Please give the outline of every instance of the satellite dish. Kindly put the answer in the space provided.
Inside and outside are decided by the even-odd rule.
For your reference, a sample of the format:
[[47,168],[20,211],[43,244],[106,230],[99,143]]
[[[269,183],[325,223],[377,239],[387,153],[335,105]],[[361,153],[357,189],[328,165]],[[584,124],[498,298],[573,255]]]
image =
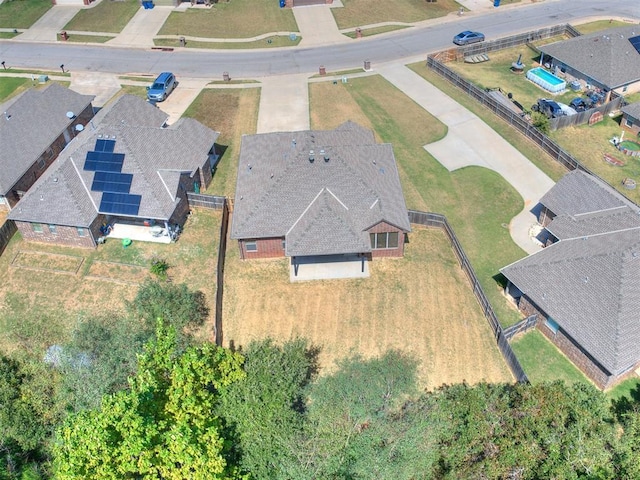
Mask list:
[[75,118],[75,114],[72,111],[68,111],[66,114],[67,118],[71,119]]
[[77,124],[75,127],[76,132],[82,132],[84,130],[84,126],[81,124]]

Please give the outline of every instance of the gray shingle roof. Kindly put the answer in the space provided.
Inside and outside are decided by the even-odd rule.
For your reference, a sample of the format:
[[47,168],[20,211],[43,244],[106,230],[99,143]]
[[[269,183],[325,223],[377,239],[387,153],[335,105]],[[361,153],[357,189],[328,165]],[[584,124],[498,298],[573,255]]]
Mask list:
[[635,121],[640,121],[640,102],[636,102],[625,106],[621,108],[621,111],[629,116],[637,120]]
[[640,26],[634,25],[628,27],[609,29],[538,47],[546,55],[550,55],[558,60],[611,89],[635,82],[640,81],[640,54],[631,44],[628,39],[635,36],[640,35]]
[[[286,250],[288,255],[316,255],[370,251],[370,245],[365,231],[372,226],[383,221],[410,232],[410,226],[392,148],[390,144],[376,144],[373,133],[352,122],[347,122],[333,131],[285,132],[243,136],[240,155],[231,234],[231,238],[240,239],[286,237]],[[314,152],[315,161],[309,162],[310,151]]]
[[637,211],[626,206],[617,208],[590,213],[580,214],[574,216],[566,215],[562,215],[556,216],[546,228],[551,233],[560,240],[588,236],[640,227],[640,215]]
[[593,176],[580,170],[574,170],[564,175],[540,200],[540,203],[557,215],[574,215],[599,211],[623,206],[627,206],[635,211],[639,210],[637,206],[619,194],[607,184]]
[[92,102],[93,96],[79,94],[56,83],[52,83],[44,89],[29,89],[8,105],[3,106],[0,119],[0,185],[0,194],[6,194],[24,174],[65,130],[72,124],[73,120],[67,116],[67,111],[78,115]]
[[[130,193],[143,196],[137,218],[169,219],[179,202],[176,198],[181,174],[191,175],[199,168],[207,168],[209,158],[208,154],[219,134],[192,119],[184,119],[170,128],[161,128],[166,116],[155,116],[161,123],[156,126],[134,126],[118,121],[121,102],[125,113],[137,102],[138,115],[153,117],[157,108],[140,99],[123,97],[112,106],[109,115],[101,118],[114,119],[107,124],[98,123],[99,119],[77,136],[49,170],[23,198],[15,209],[10,212],[9,217],[16,220],[69,225],[84,219],[88,208],[92,211],[92,220],[97,215],[102,193],[90,191],[95,172],[83,170],[87,153],[93,150],[97,139],[115,139],[115,153],[125,153],[122,173],[133,173]],[[71,215],[67,220],[63,215],[67,202],[71,208],[74,201],[83,215]],[[50,208],[51,203],[60,204],[60,212]]]
[[540,307],[612,374],[618,374],[640,360],[640,322],[637,317],[640,307],[640,228],[623,231],[561,241],[500,270],[505,276]]

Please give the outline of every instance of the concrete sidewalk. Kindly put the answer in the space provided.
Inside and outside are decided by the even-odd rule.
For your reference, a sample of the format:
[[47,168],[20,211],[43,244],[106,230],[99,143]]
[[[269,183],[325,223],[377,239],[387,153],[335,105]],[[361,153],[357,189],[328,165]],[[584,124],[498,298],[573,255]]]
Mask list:
[[448,126],[448,132],[444,139],[425,146],[425,149],[450,171],[472,165],[488,168],[497,172],[519,192],[524,202],[524,210],[510,223],[510,232],[513,239],[526,253],[533,253],[542,248],[529,237],[530,227],[536,223],[536,217],[531,211],[538,203],[540,198],[554,185],[553,181],[511,145],[474,114],[436,88],[410,69],[399,63],[378,67],[377,71],[418,104]]

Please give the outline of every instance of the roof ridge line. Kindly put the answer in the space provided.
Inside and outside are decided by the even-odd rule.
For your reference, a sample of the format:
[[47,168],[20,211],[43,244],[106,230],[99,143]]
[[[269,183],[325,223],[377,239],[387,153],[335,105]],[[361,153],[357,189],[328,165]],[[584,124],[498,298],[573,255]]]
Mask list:
[[329,190],[325,187],[323,187],[309,204],[300,215],[289,229],[284,235],[288,235],[307,212],[319,197],[322,193],[325,190]]

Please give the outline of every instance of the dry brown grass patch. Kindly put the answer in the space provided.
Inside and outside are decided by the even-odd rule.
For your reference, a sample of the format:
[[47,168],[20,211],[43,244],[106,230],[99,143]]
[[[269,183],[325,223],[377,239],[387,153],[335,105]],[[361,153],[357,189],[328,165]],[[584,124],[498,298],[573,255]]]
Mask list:
[[240,261],[236,242],[230,242],[226,262],[223,331],[225,345],[246,346],[251,340],[269,337],[282,341],[296,337],[305,337],[321,348],[320,359],[323,373],[332,372],[337,360],[357,352],[366,358],[377,356],[389,349],[399,349],[412,354],[422,362],[419,368],[421,384],[427,388],[433,388],[444,383],[491,381],[512,381],[511,376],[496,346],[490,329],[478,305],[443,233],[434,229],[418,229],[411,234],[404,259],[377,259],[370,264],[371,277],[367,279],[338,280],[289,283],[289,259],[257,261]]

